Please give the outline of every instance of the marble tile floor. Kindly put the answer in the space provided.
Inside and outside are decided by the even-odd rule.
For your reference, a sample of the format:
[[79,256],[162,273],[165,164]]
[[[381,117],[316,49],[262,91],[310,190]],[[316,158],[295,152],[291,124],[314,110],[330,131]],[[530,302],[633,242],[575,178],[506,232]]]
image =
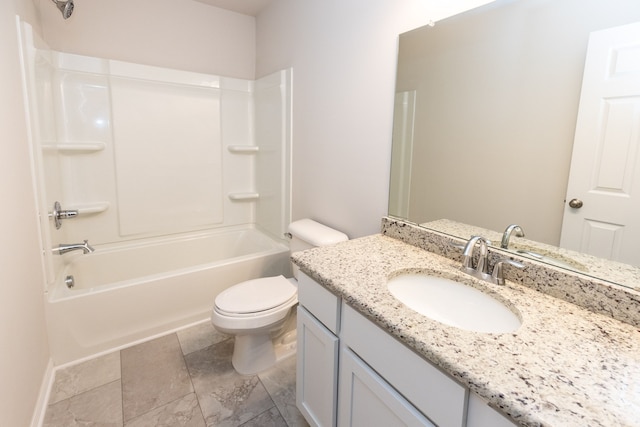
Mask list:
[[308,425],[295,406],[295,380],[296,358],[292,356],[278,363],[274,368],[254,376],[239,375],[231,365],[233,338],[219,333],[207,322],[72,366],[57,371],[44,421],[44,427],[100,426],[149,427],[163,426],[172,427],[182,426],[195,427],[213,426],[244,427],[295,427]]

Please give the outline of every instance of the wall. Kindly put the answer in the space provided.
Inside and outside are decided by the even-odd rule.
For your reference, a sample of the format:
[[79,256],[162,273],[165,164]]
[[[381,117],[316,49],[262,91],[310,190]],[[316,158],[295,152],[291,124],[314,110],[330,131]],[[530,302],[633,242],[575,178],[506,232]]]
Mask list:
[[255,64],[255,18],[224,10],[191,0],[139,0],[77,1],[73,15],[64,21],[59,11],[50,4],[51,0],[33,0],[38,2],[41,14],[44,39],[52,49],[64,52],[144,64],[239,78],[253,79]]
[[3,226],[0,254],[0,270],[2,274],[0,285],[0,341],[2,345],[0,358],[0,426],[28,426],[38,399],[42,382],[46,377],[49,360],[49,352],[44,317],[43,294],[44,279],[41,262],[35,202],[32,181],[27,129],[25,119],[15,15],[19,14],[37,27],[38,21],[32,0],[8,0],[0,10],[0,123],[0,199],[6,204],[0,211],[0,222]]
[[257,48],[256,75],[260,76],[291,65],[294,70],[293,97],[293,219],[310,217],[346,232],[351,238],[379,232],[380,219],[387,211],[393,111],[398,34],[488,2],[484,0],[435,1],[431,0],[330,0],[322,1],[276,0],[273,4],[259,15],[256,22]]

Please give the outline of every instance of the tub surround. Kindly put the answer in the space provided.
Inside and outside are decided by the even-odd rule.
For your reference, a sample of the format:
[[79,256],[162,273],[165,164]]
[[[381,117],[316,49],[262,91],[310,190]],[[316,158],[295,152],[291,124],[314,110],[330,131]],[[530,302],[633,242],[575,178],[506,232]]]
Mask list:
[[[579,277],[526,259],[527,268],[522,271],[507,270],[507,285],[498,286],[479,281],[459,272],[459,262],[456,258],[460,250],[449,244],[451,238],[398,221],[383,219],[382,234],[357,239],[334,246],[295,253],[292,259],[304,272],[366,317],[478,395],[518,424],[529,426],[637,425],[640,419],[640,395],[636,379],[640,377],[640,336],[637,316],[640,306],[636,292],[627,290],[628,298],[618,298],[619,306],[604,287],[616,288],[608,284],[588,283]],[[499,334],[476,333],[448,326],[416,313],[394,298],[385,286],[391,274],[404,268],[448,276],[455,276],[505,302],[522,318],[522,325],[515,333]],[[563,286],[558,292],[567,298],[555,298],[547,294],[551,288]],[[566,301],[572,292],[581,292],[574,305]],[[601,306],[600,314],[583,307],[581,303],[591,308]],[[594,301],[589,301],[589,291],[596,293]],[[633,311],[635,315],[619,315],[626,310]]]

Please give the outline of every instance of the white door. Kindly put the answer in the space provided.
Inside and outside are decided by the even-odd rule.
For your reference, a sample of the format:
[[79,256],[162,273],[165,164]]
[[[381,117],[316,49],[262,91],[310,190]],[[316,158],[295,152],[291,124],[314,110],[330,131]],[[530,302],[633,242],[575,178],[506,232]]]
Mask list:
[[591,33],[585,67],[562,229],[560,246],[601,257],[640,266],[640,23]]

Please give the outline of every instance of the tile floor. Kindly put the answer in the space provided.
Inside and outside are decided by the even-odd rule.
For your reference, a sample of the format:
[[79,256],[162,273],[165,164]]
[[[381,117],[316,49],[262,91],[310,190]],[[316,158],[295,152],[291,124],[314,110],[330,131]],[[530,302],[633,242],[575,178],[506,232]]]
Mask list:
[[233,338],[219,333],[207,322],[202,324],[84,362],[58,371],[56,376],[44,422],[44,427],[99,426],[148,427],[165,426],[169,427],[180,426],[278,427],[309,426],[295,406],[295,357],[289,357],[270,370],[255,376],[244,376],[236,373],[231,364]]

